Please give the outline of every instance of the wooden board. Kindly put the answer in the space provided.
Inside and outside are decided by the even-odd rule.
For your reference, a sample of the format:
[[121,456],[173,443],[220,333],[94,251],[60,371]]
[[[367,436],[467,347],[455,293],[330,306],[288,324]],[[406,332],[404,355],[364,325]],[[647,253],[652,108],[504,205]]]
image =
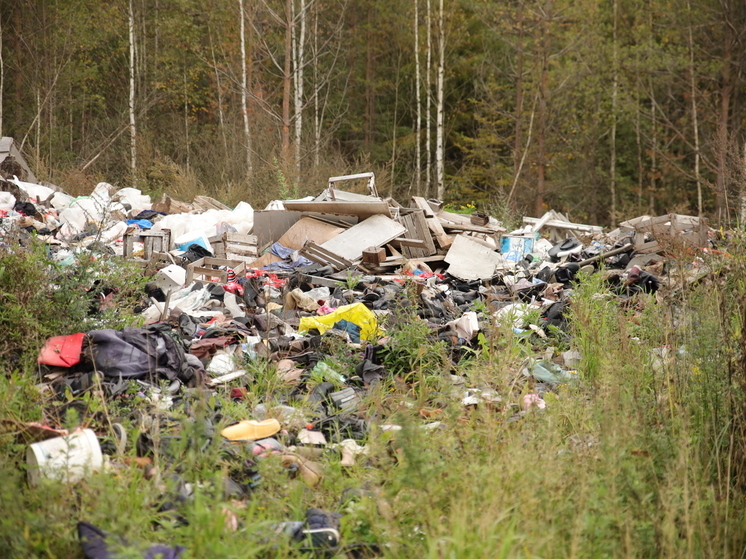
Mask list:
[[435,254],[436,250],[423,210],[416,209],[409,211],[398,218],[397,222],[406,227],[407,231],[403,236],[406,239],[414,239],[423,242],[414,245],[408,244],[404,241],[400,242],[404,256],[408,258],[421,258]]
[[349,268],[354,264],[330,251],[324,249],[316,244],[312,241],[309,241],[299,253],[302,256],[314,262],[326,265],[331,265],[334,270],[338,271]]
[[270,252],[267,252],[257,259],[250,262],[246,264],[247,268],[259,269],[263,267],[273,263],[282,261],[283,259],[275,255]]
[[478,279],[488,279],[494,276],[497,269],[501,267],[504,263],[502,256],[479,243],[463,235],[457,235],[444,260],[449,264],[448,273],[460,279],[468,281]]
[[245,269],[245,262],[233,261],[225,259],[206,257],[187,265],[186,286],[195,281],[217,283],[227,283],[227,278],[228,270],[215,269],[214,267],[227,267],[233,269],[236,275],[240,275]]
[[382,246],[403,234],[407,229],[395,221],[383,215],[374,215],[338,235],[332,239],[320,245],[323,249],[349,261],[356,261],[360,259],[364,250],[373,246]]
[[257,237],[257,245],[260,250],[277,240],[297,222],[302,217],[302,213],[295,211],[271,210],[254,211],[254,219],[253,232]]
[[444,230],[440,221],[436,216],[432,208],[426,199],[421,197],[412,197],[412,206],[423,210],[429,228],[439,248],[449,248],[452,243],[452,239]]
[[302,217],[277,240],[282,246],[295,250],[300,250],[305,245],[307,241],[312,241],[318,245],[325,243],[343,232],[344,228],[325,223],[309,217]]
[[388,204],[382,200],[372,201],[339,201],[287,201],[283,202],[286,209],[291,211],[316,212],[349,215],[354,215],[363,220],[375,215],[383,215],[391,218]]

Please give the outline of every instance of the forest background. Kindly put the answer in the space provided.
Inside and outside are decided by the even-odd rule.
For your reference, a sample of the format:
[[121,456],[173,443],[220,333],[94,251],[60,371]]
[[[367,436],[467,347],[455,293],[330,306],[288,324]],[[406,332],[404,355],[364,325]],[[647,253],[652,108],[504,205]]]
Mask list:
[[708,215],[718,224],[733,225],[746,222],[746,141],[744,133],[746,62],[746,3],[742,0],[303,0],[24,0],[0,3],[0,132],[14,137],[39,177],[76,194],[87,194],[96,180],[137,187],[153,195],[203,191],[231,204],[243,199],[259,207],[272,198],[318,193],[331,175],[375,170],[379,193],[401,199],[417,194],[452,202],[537,215],[550,208],[566,211],[574,220],[607,225],[643,213],[675,212]]

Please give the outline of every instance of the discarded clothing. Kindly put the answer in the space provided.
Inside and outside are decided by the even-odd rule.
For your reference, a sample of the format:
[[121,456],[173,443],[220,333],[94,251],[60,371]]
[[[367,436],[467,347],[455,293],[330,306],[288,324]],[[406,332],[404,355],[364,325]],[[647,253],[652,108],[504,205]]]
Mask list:
[[[85,559],[118,559],[126,557],[129,558],[134,557],[131,550],[121,550],[125,553],[118,553],[112,550],[110,544],[107,544],[107,538],[111,538],[104,531],[89,523],[82,521],[78,523],[78,533]],[[143,559],[179,559],[187,548],[178,545],[173,547],[160,544],[153,544],[142,555]],[[120,549],[127,546],[126,542],[121,540],[120,546],[115,546]]]
[[184,384],[193,384],[197,379],[194,369],[187,362],[183,348],[169,335],[154,328],[129,328],[118,331],[110,329],[89,331],[94,364],[107,378],[143,379],[147,377],[159,377],[173,381],[178,379]]

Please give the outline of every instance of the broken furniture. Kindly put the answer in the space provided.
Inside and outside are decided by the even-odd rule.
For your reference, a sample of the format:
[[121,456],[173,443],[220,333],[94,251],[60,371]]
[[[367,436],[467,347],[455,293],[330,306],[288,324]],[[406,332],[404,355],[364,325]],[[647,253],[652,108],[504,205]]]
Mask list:
[[[166,230],[160,231],[150,231],[142,230],[136,227],[129,227],[123,235],[123,257],[134,261],[144,266],[150,262],[155,253],[160,253],[167,252],[170,247],[170,231]],[[143,255],[141,258],[135,257],[134,243],[143,243]]]
[[668,214],[656,217],[641,216],[619,224],[619,231],[623,236],[632,235],[636,253],[644,254],[657,252],[661,247],[661,242],[668,243],[679,243],[686,247],[704,248],[708,246],[708,222],[706,218],[676,214]]
[[256,235],[243,235],[236,233],[224,233],[209,238],[210,245],[213,247],[215,257],[231,260],[241,261],[247,263],[254,261],[258,258],[257,239]]
[[204,257],[192,263],[187,266],[186,285],[188,285],[195,281],[214,283],[228,283],[229,268],[237,275],[245,272],[245,263],[240,261],[209,257]]
[[550,241],[554,243],[563,241],[570,236],[589,235],[602,234],[603,228],[598,226],[574,223],[569,221],[566,216],[554,210],[550,210],[544,214],[541,218],[523,217],[523,222],[531,226],[530,230],[535,233],[544,230],[543,232],[548,234]]

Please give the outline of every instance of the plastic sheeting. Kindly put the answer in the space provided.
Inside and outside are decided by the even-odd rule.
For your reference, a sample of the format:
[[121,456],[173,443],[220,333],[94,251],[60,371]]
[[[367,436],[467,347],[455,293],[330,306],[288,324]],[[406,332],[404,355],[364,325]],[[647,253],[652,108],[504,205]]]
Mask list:
[[373,340],[382,335],[382,331],[378,326],[378,322],[376,316],[362,303],[356,303],[348,305],[342,306],[332,313],[323,316],[309,317],[305,317],[301,318],[298,330],[301,332],[317,328],[322,335],[326,330],[333,328],[336,323],[344,320],[350,323],[357,325],[360,329],[360,338],[364,340]]

